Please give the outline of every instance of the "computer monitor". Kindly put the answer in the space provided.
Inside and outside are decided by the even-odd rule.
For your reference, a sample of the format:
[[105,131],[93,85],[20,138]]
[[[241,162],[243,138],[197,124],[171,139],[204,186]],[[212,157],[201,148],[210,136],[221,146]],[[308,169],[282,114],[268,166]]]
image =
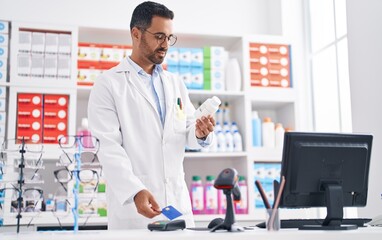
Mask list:
[[324,133],[307,132],[285,132],[282,160],[281,176],[285,176],[285,185],[280,202],[280,207],[287,208],[327,207],[327,216],[321,226],[305,226],[300,229],[326,229],[330,230],[345,229],[353,229],[357,226],[344,226],[340,224],[343,218],[343,207],[354,206],[365,206],[367,201],[368,185],[368,179],[373,136],[361,134]]

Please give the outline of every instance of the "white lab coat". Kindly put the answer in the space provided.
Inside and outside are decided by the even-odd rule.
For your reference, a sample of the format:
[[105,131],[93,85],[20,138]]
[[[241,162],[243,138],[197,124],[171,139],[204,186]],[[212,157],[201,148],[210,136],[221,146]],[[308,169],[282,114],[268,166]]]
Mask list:
[[[168,72],[161,73],[166,103],[166,114],[164,127],[162,127],[155,103],[151,99],[147,89],[130,64],[125,58],[119,65],[103,73],[97,80],[90,94],[88,109],[89,127],[93,135],[100,139],[100,149],[98,154],[107,181],[108,225],[109,229],[121,229],[146,228],[148,223],[158,220],[165,220],[164,216],[160,215],[152,219],[148,219],[137,213],[133,198],[136,193],[143,189],[148,189],[153,195],[161,208],[171,204],[182,213],[188,227],[194,226],[189,192],[184,177],[183,162],[185,146],[195,149],[201,148],[197,141],[195,134],[195,120],[193,116],[195,109],[188,96],[188,92],[183,82]],[[182,102],[184,116],[177,106],[178,97]]]

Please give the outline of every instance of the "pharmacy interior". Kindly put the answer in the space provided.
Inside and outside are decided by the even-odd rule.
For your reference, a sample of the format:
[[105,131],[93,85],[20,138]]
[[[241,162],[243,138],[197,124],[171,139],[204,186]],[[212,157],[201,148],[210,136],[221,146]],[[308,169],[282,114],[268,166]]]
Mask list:
[[[132,53],[132,42],[128,25],[132,9],[142,1],[123,3],[124,11],[88,1],[80,3],[71,0],[62,12],[48,1],[41,1],[53,13],[43,12],[47,19],[35,13],[26,16],[8,1],[7,6],[16,12],[14,18],[0,10],[0,136],[1,140],[0,177],[0,231],[71,230],[93,229],[100,230],[107,229],[108,211],[106,196],[108,185],[97,156],[101,143],[88,128],[87,103],[94,83],[100,74],[115,66]],[[196,7],[190,3],[181,4],[175,1],[164,1],[175,10],[175,18],[179,23],[176,30],[178,42],[169,49],[162,67],[184,82],[197,114],[213,114],[216,121],[214,142],[211,147],[196,151],[186,147],[183,164],[194,216],[197,226],[206,226],[213,219],[226,217],[231,206],[223,190],[216,186],[215,182],[224,169],[234,169],[241,195],[240,200],[232,203],[235,221],[245,226],[264,221],[268,215],[263,197],[255,182],[260,183],[269,205],[274,205],[277,196],[274,192],[274,180],[280,181],[282,153],[285,133],[296,131],[313,131],[306,92],[309,84],[305,78],[308,74],[304,61],[303,35],[293,34],[304,27],[295,22],[303,22],[303,16],[293,17],[296,11],[302,11],[301,1],[293,1],[294,10],[279,1],[244,1],[236,4],[242,13],[229,13],[231,19],[227,19],[228,12],[216,13],[217,3],[197,1],[198,8],[204,8],[211,17],[204,29],[202,17],[195,17],[195,24],[189,25],[187,16],[190,8],[197,11]],[[279,218],[321,218],[326,216],[316,209],[282,209]],[[105,23],[90,13],[92,8],[98,11],[106,11]],[[230,1],[223,1],[221,8],[230,9]],[[234,24],[239,28],[230,32],[226,28]],[[263,20],[275,23],[264,27]],[[212,22],[222,22],[214,29]],[[266,14],[266,9],[274,9],[271,14]],[[88,18],[81,16],[83,10]],[[28,1],[20,1],[27,6]],[[70,21],[66,16],[74,16]]]

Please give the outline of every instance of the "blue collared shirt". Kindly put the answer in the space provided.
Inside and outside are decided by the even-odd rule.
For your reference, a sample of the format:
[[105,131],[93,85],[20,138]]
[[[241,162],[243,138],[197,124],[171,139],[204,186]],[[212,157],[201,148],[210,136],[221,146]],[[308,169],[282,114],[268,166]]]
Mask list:
[[150,97],[156,105],[158,114],[160,118],[162,123],[162,127],[164,126],[166,111],[165,96],[164,92],[162,78],[161,80],[160,75],[163,71],[163,67],[159,64],[156,64],[153,71],[151,75],[147,73],[137,64],[129,57],[127,57],[128,62],[129,62],[136,71],[146,87],[149,93],[151,93]]

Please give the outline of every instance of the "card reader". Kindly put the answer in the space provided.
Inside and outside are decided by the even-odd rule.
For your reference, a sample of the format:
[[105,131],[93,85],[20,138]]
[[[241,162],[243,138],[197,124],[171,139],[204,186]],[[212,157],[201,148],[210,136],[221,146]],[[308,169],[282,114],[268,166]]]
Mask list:
[[182,230],[186,228],[185,220],[181,219],[180,220],[176,220],[170,221],[166,220],[156,221],[152,223],[148,224],[148,229],[151,231],[171,231],[175,230],[182,229]]

